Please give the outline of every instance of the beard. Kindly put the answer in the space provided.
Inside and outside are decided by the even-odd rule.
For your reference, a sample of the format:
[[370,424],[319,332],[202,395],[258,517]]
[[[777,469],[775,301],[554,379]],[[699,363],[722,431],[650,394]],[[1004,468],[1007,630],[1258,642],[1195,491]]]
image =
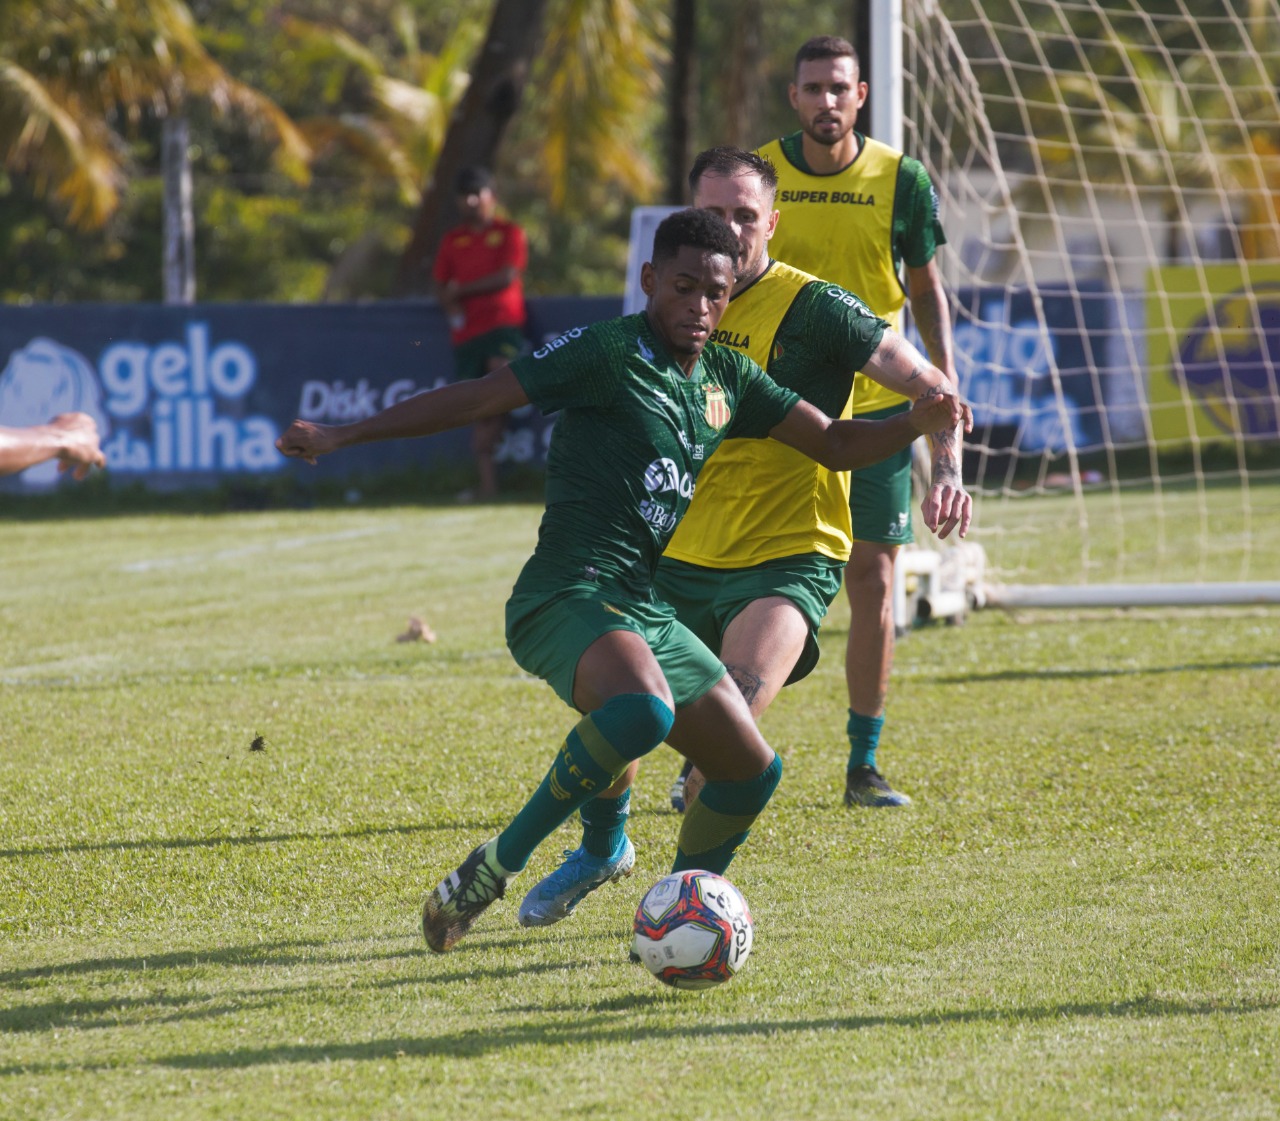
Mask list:
[[[852,129],[852,125],[846,127],[838,121],[816,119],[805,124],[802,129],[806,135],[816,143],[823,146],[832,147],[844,139]],[[826,128],[821,133],[819,128]]]

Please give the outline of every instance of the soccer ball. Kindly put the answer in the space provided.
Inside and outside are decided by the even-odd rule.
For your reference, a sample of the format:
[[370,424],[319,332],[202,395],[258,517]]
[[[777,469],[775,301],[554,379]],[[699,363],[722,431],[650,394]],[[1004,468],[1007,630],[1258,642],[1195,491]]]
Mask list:
[[635,914],[631,958],[644,964],[660,981],[679,989],[700,989],[712,987],[730,979],[741,967],[751,951],[754,924],[743,896],[727,879],[705,870],[689,870],[664,876],[645,894]]

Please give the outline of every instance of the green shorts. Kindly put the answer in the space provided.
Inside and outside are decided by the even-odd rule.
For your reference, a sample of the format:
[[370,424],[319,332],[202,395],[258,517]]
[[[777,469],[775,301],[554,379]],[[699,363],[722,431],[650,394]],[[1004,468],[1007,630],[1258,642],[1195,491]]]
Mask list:
[[489,371],[489,359],[496,357],[506,362],[521,356],[529,346],[522,329],[513,327],[499,327],[461,343],[453,350],[456,380],[473,380],[485,376]]
[[574,708],[573,691],[576,669],[583,654],[596,639],[611,631],[629,630],[643,637],[654,654],[672,692],[677,710],[697,700],[710,690],[727,672],[715,654],[676,618],[673,608],[662,602],[642,603],[613,594],[591,584],[580,584],[550,595],[514,594],[507,604],[507,644],[520,668],[545,680],[567,704]]
[[721,650],[724,633],[731,621],[751,602],[778,595],[791,600],[810,625],[803,652],[784,684],[791,684],[807,676],[817,664],[820,655],[816,635],[829,606],[840,590],[845,564],[820,554],[806,554],[772,560],[752,567],[733,569],[714,569],[664,557],[660,561],[653,585],[656,594],[674,607],[678,618],[717,655]]
[[[911,478],[912,452],[909,446],[873,465],[852,472],[850,502],[853,537],[855,541],[880,544],[901,545],[913,542],[911,507]],[[907,411],[912,407],[908,402],[857,415],[855,419],[882,419]]]

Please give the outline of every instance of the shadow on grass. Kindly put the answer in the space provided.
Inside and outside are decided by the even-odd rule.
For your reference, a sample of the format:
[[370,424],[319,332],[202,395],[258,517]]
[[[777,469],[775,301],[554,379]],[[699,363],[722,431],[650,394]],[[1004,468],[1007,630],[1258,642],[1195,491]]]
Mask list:
[[[358,945],[371,941],[409,942],[404,948],[382,952],[333,952],[343,943],[320,939],[290,940],[240,946],[185,950],[165,953],[101,957],[0,972],[0,984],[25,988],[33,980],[57,981],[67,977],[101,973],[155,976],[159,985],[162,971],[216,966],[262,968],[366,964],[408,959],[431,963],[443,961],[464,965],[475,955],[487,956],[496,950],[527,950],[538,942],[537,933],[489,933],[471,937],[466,944],[446,956],[429,953],[414,922],[413,931],[355,938]],[[447,973],[426,973],[416,976],[403,975],[348,987],[356,989],[391,988],[410,985],[462,983],[477,979],[504,979],[526,974],[555,972],[579,968],[579,961],[567,958],[560,961],[488,968],[460,968]],[[131,998],[88,1002],[93,1005],[126,1006]],[[0,1011],[0,1031],[5,1030],[7,1012],[18,1014],[21,1008]],[[156,1002],[176,999],[157,993]],[[302,989],[278,989],[279,993],[298,993]],[[620,943],[628,932],[619,930],[616,935]],[[72,1007],[63,1002],[49,1007]]]
[[[140,997],[105,997],[98,999],[56,1000],[38,1004],[14,1005],[0,1009],[0,1034],[35,1033],[74,1027],[77,1031],[133,1027],[237,1016],[251,1010],[270,1008],[278,1010],[295,1000],[309,1005],[324,985],[304,984],[298,986],[257,988],[236,993],[208,992],[185,994],[159,992]],[[467,970],[438,975],[384,979],[367,984],[344,985],[341,991],[351,993],[428,984],[433,985],[458,984],[478,980],[510,980],[517,976],[571,972],[581,966],[576,960],[557,963],[535,963],[516,967]],[[249,964],[265,968],[378,962],[407,958],[425,958],[429,952],[423,947],[394,953],[321,960],[295,955],[279,955],[236,964]],[[205,964],[217,955],[191,955],[171,965]],[[77,964],[128,969],[127,959]],[[160,968],[151,957],[146,958],[148,970]]]
[[227,835],[201,838],[168,838],[90,842],[72,842],[67,844],[0,849],[0,858],[58,855],[81,852],[179,849],[284,843],[300,841],[326,841],[388,835],[400,835],[457,830],[479,834],[503,827],[506,821],[460,822],[450,820],[438,822],[364,827],[341,830],[262,834]]
[[299,953],[302,949],[317,950],[330,944],[312,939],[288,942],[263,942],[247,946],[229,946],[214,950],[181,950],[170,953],[141,953],[127,957],[91,957],[56,965],[34,965],[26,969],[9,969],[0,974],[0,984],[14,984],[42,978],[53,980],[66,976],[93,973],[129,973],[169,969],[190,969],[197,966],[214,965],[300,965],[306,961],[315,961],[315,953]]
[[[236,1015],[252,1009],[276,1005],[291,991],[284,989],[264,989],[229,1000],[225,993],[184,996],[156,994],[142,998],[106,998],[98,1000],[57,1001],[44,1004],[8,1007],[0,1010],[0,1034],[32,1033],[69,1028],[84,1030],[117,1028],[216,1018],[227,1015]],[[169,1014],[155,1015],[156,1010],[171,1009]]]
[[[646,1024],[620,1015],[654,1005],[663,1009],[684,998],[679,994],[644,993],[595,1006],[552,1009],[572,1018],[572,1022],[538,1019],[503,1028],[486,1026],[429,1037],[403,1036],[357,1042],[346,1040],[170,1055],[150,1060],[153,1066],[185,1070],[232,1070],[290,1063],[315,1064],[396,1060],[400,1058],[474,1058],[524,1047],[568,1047],[635,1044],[647,1040],[677,1043],[687,1040],[691,1026],[684,1017],[680,1023]],[[773,1037],[812,1032],[853,1032],[882,1028],[926,1029],[953,1024],[1021,1024],[1058,1023],[1070,1019],[1147,1019],[1228,1015],[1241,1016],[1276,1010],[1276,1001],[1226,1005],[1212,1001],[1192,1002],[1142,998],[1112,1003],[1047,1005],[1010,1009],[926,1011],[911,1015],[826,1017],[696,1025],[699,1037]],[[112,1069],[111,1064],[54,1063],[0,1066],[0,1076]],[[549,1009],[542,1006],[511,1010],[513,1015],[545,1014]],[[689,1004],[690,1015],[696,1013],[698,1005]]]
[[197,968],[209,966],[254,967],[288,967],[307,964],[318,965],[345,964],[420,957],[427,951],[417,948],[374,954],[364,953],[328,954],[335,943],[321,940],[293,940],[242,946],[190,950],[165,953],[83,959],[79,961],[39,966],[0,972],[0,985],[23,985],[35,979],[56,980],[64,977],[100,973],[156,974],[164,970]]

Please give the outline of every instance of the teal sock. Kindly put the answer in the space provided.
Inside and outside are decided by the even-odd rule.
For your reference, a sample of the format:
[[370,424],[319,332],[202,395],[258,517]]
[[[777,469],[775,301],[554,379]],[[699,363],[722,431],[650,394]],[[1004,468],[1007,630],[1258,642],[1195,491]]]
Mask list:
[[751,827],[768,802],[781,779],[782,760],[776,754],[769,767],[756,778],[738,782],[707,782],[697,799],[684,814],[673,872],[700,868],[722,875],[748,836]]
[[880,735],[884,722],[884,716],[864,716],[849,709],[849,719],[847,725],[847,733],[851,749],[846,770],[852,770],[859,766],[876,767],[876,753]]
[[630,794],[629,789],[617,798],[596,797],[583,805],[580,811],[583,828],[583,846],[588,854],[605,859],[611,858],[621,845],[626,833],[626,825],[629,814]]
[[663,701],[649,694],[625,694],[611,698],[603,707],[584,717],[568,735],[542,783],[497,840],[497,861],[511,874],[523,870],[536,847],[595,794],[611,786],[632,761],[648,753],[665,739],[675,716]]

